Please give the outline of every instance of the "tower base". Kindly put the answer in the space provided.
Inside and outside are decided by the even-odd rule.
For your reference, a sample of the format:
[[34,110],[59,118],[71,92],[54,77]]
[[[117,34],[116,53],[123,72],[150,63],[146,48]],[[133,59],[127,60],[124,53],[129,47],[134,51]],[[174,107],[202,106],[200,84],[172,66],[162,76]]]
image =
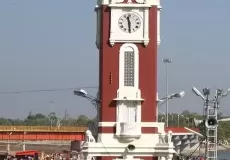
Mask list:
[[173,143],[171,141],[172,137],[172,133],[170,130],[166,135],[163,128],[161,128],[165,126],[160,123],[154,122],[155,126],[159,127],[158,128],[158,131],[162,131],[160,133],[156,133],[146,134],[142,133],[140,138],[133,141],[129,143],[124,141],[119,141],[119,137],[118,139],[115,134],[102,133],[98,135],[98,142],[95,141],[95,140],[88,129],[86,132],[86,140],[83,145],[82,148],[81,154],[82,154],[85,160],[91,160],[97,157],[111,157],[111,159],[116,160],[141,160],[146,159],[143,157],[158,157],[159,160],[170,160],[172,159],[175,152]]

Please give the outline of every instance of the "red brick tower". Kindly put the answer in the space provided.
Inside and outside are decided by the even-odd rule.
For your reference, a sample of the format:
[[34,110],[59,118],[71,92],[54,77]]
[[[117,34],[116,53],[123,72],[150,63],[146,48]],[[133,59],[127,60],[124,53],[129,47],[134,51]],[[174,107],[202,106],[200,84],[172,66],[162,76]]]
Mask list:
[[88,156],[99,157],[102,159],[120,159],[138,160],[142,159],[149,160],[155,159],[159,156],[171,156],[171,146],[166,143],[158,152],[159,137],[159,133],[164,133],[164,124],[156,122],[156,103],[157,81],[157,49],[160,41],[159,30],[159,17],[160,7],[159,0],[99,0],[96,7],[97,17],[97,38],[96,43],[99,50],[99,97],[101,101],[99,124],[98,142],[86,145]]
[[[102,105],[100,115],[100,133],[118,133],[119,124],[114,126],[115,122],[139,122],[147,123],[156,121],[156,98],[155,100],[157,89],[157,53],[158,41],[157,37],[158,33],[157,30],[158,22],[157,17],[158,13],[159,1],[155,0],[148,0],[145,4],[143,0],[130,1],[128,0],[115,0],[111,2],[105,0],[98,3],[98,20],[97,45],[99,50],[100,68],[100,98],[102,101]],[[146,126],[140,128],[140,133],[145,134],[154,133],[157,131],[150,126]]]

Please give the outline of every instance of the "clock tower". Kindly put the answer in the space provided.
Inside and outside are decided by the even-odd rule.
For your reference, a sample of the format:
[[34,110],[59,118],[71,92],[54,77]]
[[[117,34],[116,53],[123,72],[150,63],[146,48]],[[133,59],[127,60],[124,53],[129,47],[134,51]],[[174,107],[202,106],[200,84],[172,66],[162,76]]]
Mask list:
[[[104,160],[120,159],[139,160],[143,159],[148,160],[156,159],[161,156],[164,159],[171,159],[174,152],[173,145],[171,142],[171,133],[167,134],[164,131],[164,123],[160,123],[156,122],[156,114],[157,70],[157,49],[160,42],[160,12],[161,8],[159,0],[98,0],[95,10],[97,14],[97,23],[96,44],[99,51],[99,92],[98,97],[101,101],[99,110],[98,137],[95,143],[88,140],[83,147],[83,154],[89,159],[93,157],[98,157]],[[89,131],[86,135],[89,136]]]

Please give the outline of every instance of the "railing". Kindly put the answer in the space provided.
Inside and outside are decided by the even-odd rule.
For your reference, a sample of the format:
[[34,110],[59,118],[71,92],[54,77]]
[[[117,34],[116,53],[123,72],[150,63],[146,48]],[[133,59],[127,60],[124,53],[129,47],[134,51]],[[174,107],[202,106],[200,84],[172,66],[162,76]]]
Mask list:
[[13,131],[30,132],[84,132],[89,128],[85,127],[80,127],[68,126],[64,126],[58,127],[54,126],[50,127],[52,126],[0,126],[0,132],[3,131]]

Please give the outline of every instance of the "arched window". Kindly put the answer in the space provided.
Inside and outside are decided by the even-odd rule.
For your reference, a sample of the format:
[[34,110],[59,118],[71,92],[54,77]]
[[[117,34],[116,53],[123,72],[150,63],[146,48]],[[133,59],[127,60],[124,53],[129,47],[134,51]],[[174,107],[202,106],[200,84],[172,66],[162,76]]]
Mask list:
[[139,87],[139,53],[138,48],[135,44],[129,43],[125,43],[120,47],[119,56],[119,88],[117,92],[117,123],[117,134],[121,134],[119,133],[126,134],[135,133],[140,134],[141,132],[141,127],[137,124],[141,122],[141,93]]
[[125,51],[124,54],[124,86],[128,86],[133,87],[134,85],[134,66],[135,66],[134,62],[135,54],[134,56],[134,51]]
[[126,87],[131,87],[138,88],[139,69],[139,58],[138,49],[136,45],[135,44],[127,43],[125,44],[123,44],[120,49],[119,64],[119,88]]

